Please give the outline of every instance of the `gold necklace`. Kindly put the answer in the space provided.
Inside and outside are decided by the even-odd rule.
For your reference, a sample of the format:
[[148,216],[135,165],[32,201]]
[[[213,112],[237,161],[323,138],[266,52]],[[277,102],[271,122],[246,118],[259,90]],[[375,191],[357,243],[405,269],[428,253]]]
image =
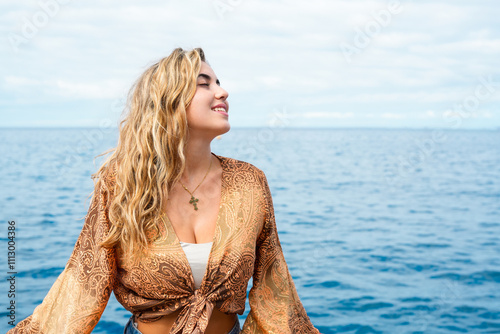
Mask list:
[[203,182],[207,176],[211,168],[212,162],[212,156],[211,159],[209,167],[205,175],[201,181],[198,185],[192,192],[188,190],[188,189],[179,179],[179,181],[182,186],[191,196],[191,198],[189,202],[191,204],[194,206],[194,210],[198,210],[197,203],[199,200],[198,198],[194,197],[194,193]]

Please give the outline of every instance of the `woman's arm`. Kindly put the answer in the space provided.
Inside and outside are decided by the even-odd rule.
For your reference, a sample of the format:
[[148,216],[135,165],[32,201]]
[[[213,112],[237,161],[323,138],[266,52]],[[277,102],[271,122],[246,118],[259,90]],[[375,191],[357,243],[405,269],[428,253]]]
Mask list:
[[256,258],[253,279],[253,285],[249,294],[250,312],[243,327],[242,333],[284,333],[320,333],[317,329],[313,326],[300,300],[285,260],[279,239],[275,221],[273,205],[270,190],[265,176],[262,171],[260,176],[265,200],[264,214],[265,218],[264,225],[257,241]]
[[57,279],[40,305],[36,307],[32,315],[18,323],[16,327],[10,330],[7,334],[36,333],[91,333],[105,308],[114,285],[116,276],[116,261],[114,249],[99,248],[99,243],[103,240],[109,229],[110,223],[108,218],[107,209],[109,198],[109,191],[102,184],[107,180],[103,179],[98,181],[92,201],[82,229],[71,256],[64,269]]

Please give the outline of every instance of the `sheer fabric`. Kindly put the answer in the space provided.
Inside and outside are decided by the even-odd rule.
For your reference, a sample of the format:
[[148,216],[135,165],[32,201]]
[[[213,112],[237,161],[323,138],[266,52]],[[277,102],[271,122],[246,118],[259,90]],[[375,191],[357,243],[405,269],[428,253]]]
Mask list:
[[248,163],[218,156],[222,166],[222,188],[219,212],[206,271],[199,289],[195,289],[194,282],[189,263],[171,224],[165,214],[159,216],[161,236],[151,244],[148,255],[137,261],[125,258],[117,250],[98,247],[109,230],[108,205],[111,199],[115,174],[111,172],[104,177],[107,187],[97,188],[82,230],[69,261],[41,304],[35,308],[33,314],[21,322],[7,333],[91,333],[105,308],[111,291],[115,293],[116,299],[140,321],[151,322],[182,309],[169,333],[204,333],[214,307],[225,313],[244,313],[248,280],[253,276],[253,285],[249,293],[250,311],[240,333],[320,333],[310,321],[298,295],[284,258],[276,227],[272,200],[266,177],[262,171]]

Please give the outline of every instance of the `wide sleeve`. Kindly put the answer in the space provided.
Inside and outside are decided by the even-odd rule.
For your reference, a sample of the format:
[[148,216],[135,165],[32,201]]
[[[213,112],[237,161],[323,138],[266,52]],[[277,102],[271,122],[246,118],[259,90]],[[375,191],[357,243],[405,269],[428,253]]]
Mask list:
[[260,176],[265,204],[263,206],[265,221],[257,241],[256,256],[253,278],[253,285],[249,293],[250,311],[243,326],[242,333],[250,334],[259,333],[320,333],[312,324],[300,300],[284,257],[279,239],[275,221],[273,205],[270,190],[264,173],[260,172]]
[[116,255],[114,250],[98,246],[107,234],[110,224],[107,213],[108,197],[109,191],[103,186],[104,180],[97,182],[94,195],[81,232],[78,238],[73,251],[63,271],[58,277],[41,304],[36,307],[32,315],[23,320],[10,330],[7,334],[36,333],[91,333],[98,322],[107,304],[111,292],[114,286],[116,274]]

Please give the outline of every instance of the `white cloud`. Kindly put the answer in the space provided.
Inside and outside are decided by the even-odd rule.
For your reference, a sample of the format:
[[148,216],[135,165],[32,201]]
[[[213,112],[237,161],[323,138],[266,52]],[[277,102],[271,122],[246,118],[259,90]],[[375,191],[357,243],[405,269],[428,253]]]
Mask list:
[[484,118],[492,118],[496,116],[492,113],[488,111],[484,111],[482,112],[478,112],[478,115],[483,117]]
[[35,86],[40,86],[44,84],[42,81],[27,77],[17,76],[6,76],[4,79],[5,88],[9,87],[12,88],[18,87]]
[[28,92],[40,92],[52,97],[56,96],[74,99],[109,99],[118,98],[123,92],[121,83],[115,80],[108,80],[97,82],[86,83],[84,82],[68,81],[64,79],[54,79],[40,80],[27,77],[9,76],[5,76],[3,85],[4,89],[21,94]]
[[406,116],[402,114],[390,113],[384,113],[380,116],[383,118],[390,119],[401,119],[406,118]]
[[[432,122],[440,110],[463,100],[477,84],[477,77],[494,73],[500,82],[497,56],[500,52],[500,29],[496,23],[500,14],[497,3],[490,1],[479,3],[444,0],[411,2],[401,1],[404,10],[392,18],[359,54],[354,55],[352,63],[347,63],[339,48],[341,42],[352,42],[358,30],[374,19],[373,13],[387,8],[388,2],[375,0],[349,1],[345,0],[279,1],[251,1],[227,2],[231,8],[219,17],[212,1],[195,0],[189,3],[176,0],[139,3],[129,0],[69,2],[15,54],[6,42],[6,52],[1,53],[4,92],[0,94],[4,101],[12,101],[29,91],[29,102],[35,105],[59,99],[70,100],[116,99],[121,96],[147,66],[176,47],[204,47],[210,63],[229,92],[231,105],[241,109],[241,114],[256,113],[256,119],[263,119],[275,105],[316,109],[305,117],[312,122],[328,118],[382,117],[388,121],[397,120],[398,124],[415,119]],[[24,17],[29,18],[41,8],[35,3],[0,3],[0,31],[6,36],[10,33],[21,33]],[[500,94],[495,94],[484,102],[491,111],[499,109]],[[238,125],[237,113],[232,120]],[[366,114],[366,106],[370,105],[370,113]]]
[[335,119],[350,118],[354,117],[354,113],[350,112],[307,112],[301,115],[301,116],[305,118],[330,119]]
[[62,80],[58,80],[54,83],[57,88],[57,94],[61,96],[68,97],[78,98],[97,99],[104,99],[108,98],[110,99],[118,97],[120,92],[118,88],[120,87],[120,83],[112,80],[109,80],[97,83],[98,82],[90,83],[80,83]]
[[428,119],[435,118],[438,116],[435,111],[431,110],[428,110],[424,112],[417,112],[414,117],[418,119]]

